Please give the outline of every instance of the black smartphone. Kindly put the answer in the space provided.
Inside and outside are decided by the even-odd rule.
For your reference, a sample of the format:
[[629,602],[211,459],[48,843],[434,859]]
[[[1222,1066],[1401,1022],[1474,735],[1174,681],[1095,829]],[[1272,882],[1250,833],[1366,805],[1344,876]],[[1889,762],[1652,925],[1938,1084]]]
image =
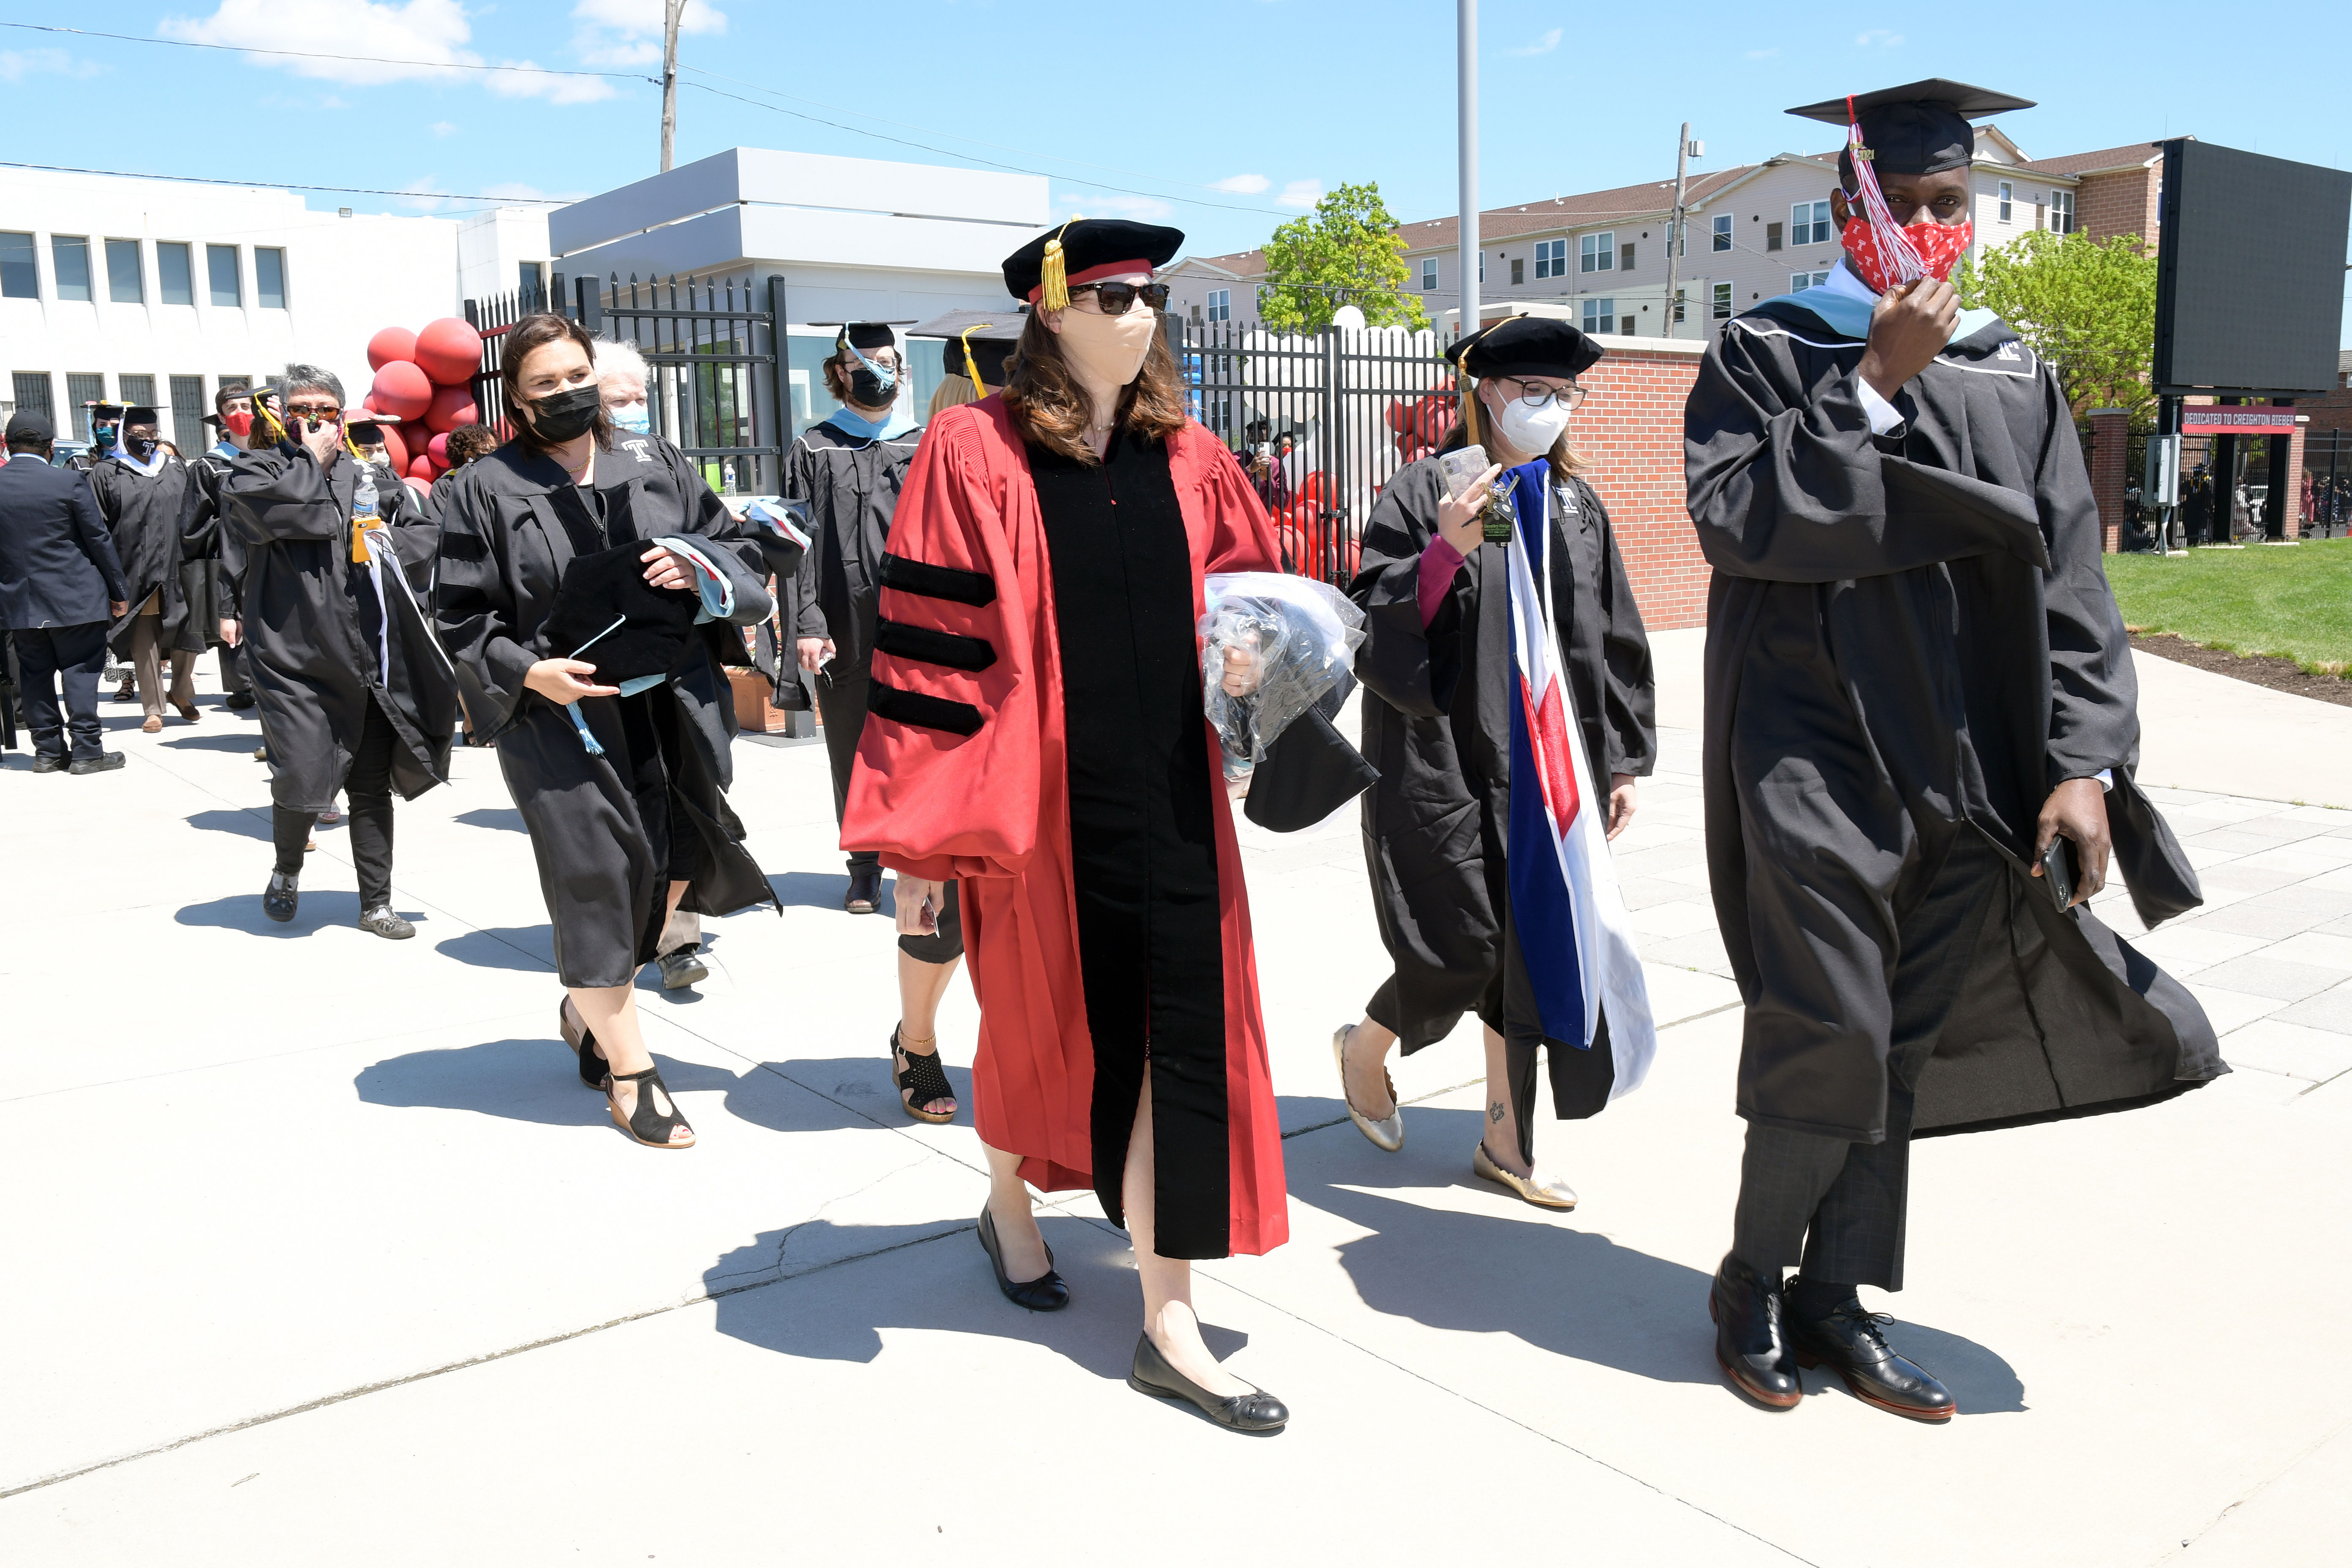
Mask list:
[[2072,839],[2061,835],[2054,837],[2041,858],[2043,879],[2059,910],[2063,912],[2073,907],[2080,877],[2079,853]]

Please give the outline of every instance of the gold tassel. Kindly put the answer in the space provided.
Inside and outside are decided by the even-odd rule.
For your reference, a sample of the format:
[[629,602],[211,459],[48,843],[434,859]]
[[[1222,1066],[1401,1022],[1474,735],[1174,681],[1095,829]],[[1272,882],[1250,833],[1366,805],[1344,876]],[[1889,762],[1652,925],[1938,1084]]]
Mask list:
[[1465,372],[1459,372],[1459,392],[1461,416],[1467,445],[1483,445],[1483,438],[1479,430],[1477,402],[1475,380]]
[[985,395],[985,384],[980,374],[975,356],[971,347],[970,339],[972,331],[992,327],[993,323],[979,323],[966,330],[960,336],[968,375],[973,385],[976,397]]
[[1041,262],[1041,302],[1044,309],[1058,310],[1067,308],[1069,303],[1063,239],[1070,226],[1083,218],[1075,214],[1045,246]]

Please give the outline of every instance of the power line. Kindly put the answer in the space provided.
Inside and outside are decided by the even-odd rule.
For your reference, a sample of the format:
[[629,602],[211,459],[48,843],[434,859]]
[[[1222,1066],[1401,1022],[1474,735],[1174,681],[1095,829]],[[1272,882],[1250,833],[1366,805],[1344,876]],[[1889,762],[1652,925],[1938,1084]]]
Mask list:
[[68,27],[0,20],[0,26],[16,29],[159,46],[205,49],[335,62],[381,64],[425,68],[533,74],[555,77],[591,78],[658,83],[658,79],[630,73],[566,69],[523,65],[497,65],[341,55],[116,34]]
[[424,200],[480,201],[499,205],[572,205],[572,198],[540,198],[456,194],[433,191],[404,190],[295,184],[275,181],[138,174],[26,163],[0,161],[0,167],[90,175],[270,189],[341,194],[369,194]]

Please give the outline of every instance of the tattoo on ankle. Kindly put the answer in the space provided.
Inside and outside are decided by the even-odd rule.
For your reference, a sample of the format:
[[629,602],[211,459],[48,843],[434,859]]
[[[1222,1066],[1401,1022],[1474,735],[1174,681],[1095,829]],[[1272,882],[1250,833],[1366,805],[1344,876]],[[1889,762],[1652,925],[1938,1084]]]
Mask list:
[[1507,1109],[1505,1102],[1496,1101],[1490,1104],[1489,1114],[1491,1122],[1498,1124],[1505,1119]]

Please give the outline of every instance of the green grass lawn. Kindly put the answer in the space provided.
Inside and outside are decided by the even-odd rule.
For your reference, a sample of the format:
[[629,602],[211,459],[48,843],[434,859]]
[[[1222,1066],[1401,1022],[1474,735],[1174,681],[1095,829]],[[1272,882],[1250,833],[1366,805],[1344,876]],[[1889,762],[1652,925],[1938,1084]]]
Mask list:
[[2352,540],[2309,541],[2290,547],[2251,544],[2242,550],[2196,549],[2166,561],[2151,553],[2105,556],[2105,570],[2126,624],[2137,630],[2177,633],[2191,641],[2239,654],[2267,654],[2292,658],[2309,672],[2342,674],[2352,662]]

